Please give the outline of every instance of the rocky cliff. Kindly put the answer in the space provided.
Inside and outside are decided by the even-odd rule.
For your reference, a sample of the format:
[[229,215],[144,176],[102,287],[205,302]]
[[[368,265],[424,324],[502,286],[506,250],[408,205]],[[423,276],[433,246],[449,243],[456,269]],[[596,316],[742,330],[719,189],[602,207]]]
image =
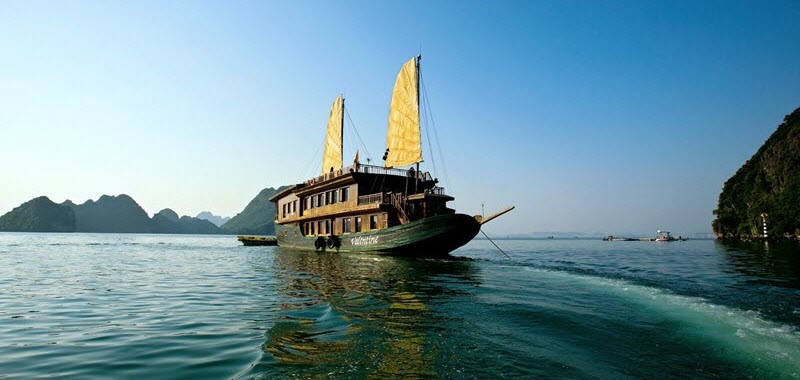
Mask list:
[[763,233],[762,214],[766,214],[769,236],[773,239],[800,239],[800,107],[785,117],[784,121],[749,160],[729,179],[725,183],[714,214],[716,218],[711,225],[719,238],[746,240],[760,239]]

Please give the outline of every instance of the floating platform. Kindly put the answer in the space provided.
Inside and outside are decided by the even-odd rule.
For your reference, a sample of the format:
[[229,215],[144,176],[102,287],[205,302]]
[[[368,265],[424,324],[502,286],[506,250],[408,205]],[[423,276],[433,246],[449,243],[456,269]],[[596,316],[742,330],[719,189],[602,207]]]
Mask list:
[[246,246],[277,246],[277,238],[273,237],[248,236],[247,236],[237,236],[237,240],[241,242]]

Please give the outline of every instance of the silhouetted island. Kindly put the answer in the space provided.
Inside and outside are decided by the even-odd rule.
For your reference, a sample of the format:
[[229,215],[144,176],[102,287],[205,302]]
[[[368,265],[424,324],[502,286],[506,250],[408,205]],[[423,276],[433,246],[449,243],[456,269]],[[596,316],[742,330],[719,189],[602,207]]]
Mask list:
[[214,214],[208,211],[203,211],[198,214],[195,218],[207,220],[220,227],[232,218],[228,217],[223,217],[218,215],[214,215]]
[[271,187],[263,189],[255,198],[250,201],[243,211],[231,218],[229,221],[222,225],[222,229],[231,234],[256,235],[275,235],[274,219],[276,214],[275,205],[268,199],[289,186],[281,186],[276,189]]
[[179,233],[202,234],[222,234],[226,232],[207,220],[185,216],[179,218],[175,212],[169,209],[162,210],[151,218],[131,196],[123,194],[116,196],[103,195],[97,201],[89,200],[79,205],[69,200],[59,204],[53,202],[46,196],[38,197],[25,203],[0,217],[0,231],[39,232],[91,232],[114,233]]
[[275,205],[267,199],[286,187],[275,188],[270,187],[262,190],[241,212],[232,218],[222,218],[207,212],[199,214],[208,217],[215,217],[225,223],[220,226],[205,218],[181,216],[169,208],[160,211],[151,218],[143,208],[130,196],[123,194],[116,196],[103,195],[96,201],[88,200],[82,204],[76,204],[70,200],[57,204],[45,196],[38,197],[26,202],[0,217],[0,231],[33,232],[91,232],[114,233],[159,233],[182,234],[229,234],[274,235]]
[[76,219],[75,214],[72,208],[52,202],[47,196],[40,196],[24,203],[11,211],[0,217],[0,231],[50,232],[72,232],[76,231]]
[[767,221],[767,234],[770,239],[800,239],[800,107],[785,117],[784,121],[751,158],[726,182],[720,195],[712,227],[720,239],[750,240],[763,239],[763,220]]

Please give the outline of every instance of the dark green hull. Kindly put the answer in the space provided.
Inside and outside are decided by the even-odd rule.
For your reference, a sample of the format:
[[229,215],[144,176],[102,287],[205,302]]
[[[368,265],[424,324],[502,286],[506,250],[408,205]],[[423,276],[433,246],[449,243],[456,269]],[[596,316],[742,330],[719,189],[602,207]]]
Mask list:
[[289,248],[301,250],[347,252],[373,252],[409,256],[440,256],[445,255],[462,246],[474,238],[480,230],[480,225],[474,217],[463,214],[448,214],[435,216],[380,230],[367,232],[343,234],[334,238],[334,247],[330,248],[327,244],[319,248],[315,244],[319,238],[312,236],[303,236],[299,227],[295,224],[276,225],[276,233],[279,246]]
[[237,240],[241,242],[246,246],[277,246],[277,239],[272,237],[248,236],[237,236]]

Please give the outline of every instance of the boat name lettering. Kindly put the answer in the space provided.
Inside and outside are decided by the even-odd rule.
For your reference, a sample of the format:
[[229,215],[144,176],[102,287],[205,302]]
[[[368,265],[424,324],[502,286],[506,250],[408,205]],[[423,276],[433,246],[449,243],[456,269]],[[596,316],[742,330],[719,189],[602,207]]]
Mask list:
[[373,236],[369,237],[355,237],[350,239],[352,245],[360,246],[361,245],[373,245],[378,243],[379,237],[380,236]]

